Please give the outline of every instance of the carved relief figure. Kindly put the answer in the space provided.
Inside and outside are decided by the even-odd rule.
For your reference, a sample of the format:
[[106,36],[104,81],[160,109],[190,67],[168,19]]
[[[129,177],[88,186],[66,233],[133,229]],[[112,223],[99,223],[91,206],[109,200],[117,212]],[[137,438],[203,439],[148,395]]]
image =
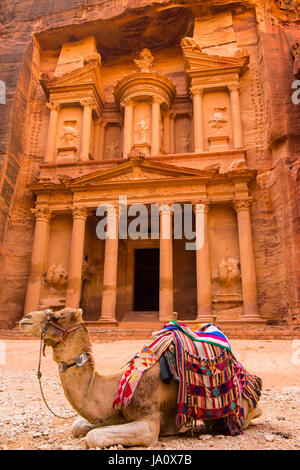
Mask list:
[[227,117],[225,116],[224,116],[223,112],[228,108],[224,107],[222,108],[214,108],[215,110],[214,114],[212,114],[208,121],[210,124],[211,128],[215,129],[215,130],[219,131],[219,129],[223,128],[228,121]]
[[138,143],[150,142],[149,141],[149,132],[150,130],[148,122],[143,119],[138,123],[136,130],[136,134],[138,139]]
[[197,49],[200,52],[202,52],[200,45],[194,38],[190,37],[186,37],[181,40],[181,46],[182,48],[187,47],[192,47],[193,49]]
[[64,121],[63,128],[62,133],[61,131],[60,137],[62,145],[63,145],[67,147],[73,147],[77,146],[77,142],[79,135],[79,133],[77,129],[77,121]]
[[153,68],[153,65],[154,59],[149,49],[145,48],[140,52],[140,54],[139,59],[135,59],[134,61],[138,68],[140,72],[151,72]]
[[239,281],[240,277],[239,260],[234,258],[228,258],[227,260],[223,259],[220,264],[219,267],[219,277],[220,283],[226,287],[227,287]]
[[120,143],[116,140],[112,142],[107,146],[107,153],[110,159],[111,158],[112,158],[120,156]]
[[300,42],[296,41],[298,42],[294,43],[291,49],[291,53],[294,59],[293,74],[298,78],[300,78]]
[[68,277],[66,272],[62,265],[60,263],[57,267],[57,265],[52,265],[49,267],[45,276],[45,282],[51,287],[53,287],[57,289],[62,289],[66,286]]

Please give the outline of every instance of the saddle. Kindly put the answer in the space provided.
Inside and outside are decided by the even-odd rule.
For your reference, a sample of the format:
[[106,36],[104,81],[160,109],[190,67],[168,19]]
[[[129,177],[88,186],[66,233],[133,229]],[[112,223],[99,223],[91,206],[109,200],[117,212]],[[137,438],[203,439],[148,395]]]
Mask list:
[[173,379],[178,385],[177,414],[176,418],[178,429],[184,425],[188,426],[198,420],[222,420],[225,429],[231,435],[241,434],[244,420],[243,398],[247,398],[251,407],[255,408],[261,394],[262,382],[259,377],[249,374],[233,355],[228,339],[216,325],[204,324],[194,331],[185,325],[172,320],[169,324],[165,325],[163,329],[158,332],[153,333],[155,340],[132,359],[120,382],[113,405],[117,409],[121,409],[129,404],[141,377],[145,370],[153,366],[159,359],[161,371],[161,379],[168,385]]

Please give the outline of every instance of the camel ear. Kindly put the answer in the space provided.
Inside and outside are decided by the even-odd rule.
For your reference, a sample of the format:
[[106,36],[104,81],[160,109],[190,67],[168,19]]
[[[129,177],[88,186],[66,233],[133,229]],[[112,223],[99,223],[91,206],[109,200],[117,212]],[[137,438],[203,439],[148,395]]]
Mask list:
[[76,310],[75,310],[72,316],[72,320],[77,323],[81,323],[83,321],[82,314],[82,309],[78,309]]

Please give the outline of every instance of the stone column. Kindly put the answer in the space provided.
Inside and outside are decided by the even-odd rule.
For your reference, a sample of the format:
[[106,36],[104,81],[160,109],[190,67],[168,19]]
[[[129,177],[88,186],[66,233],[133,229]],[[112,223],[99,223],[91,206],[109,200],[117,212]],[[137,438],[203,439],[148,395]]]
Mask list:
[[133,114],[134,106],[132,100],[128,99],[124,101],[120,105],[124,107],[124,117],[123,140],[123,158],[127,158],[131,151],[132,146],[133,132]]
[[99,144],[97,160],[102,160],[104,159],[105,141],[105,130],[107,123],[108,122],[103,121],[102,120],[100,124],[99,139]]
[[259,321],[261,320],[258,314],[258,308],[257,293],[256,278],[252,239],[250,213],[250,205],[251,199],[237,199],[233,201],[233,204],[237,214],[238,230],[239,239],[240,261],[242,282],[242,286],[244,310],[244,316],[243,320],[248,321]]
[[171,110],[169,114],[170,124],[170,129],[169,133],[170,137],[170,142],[169,146],[170,150],[170,153],[173,154],[175,153],[175,122],[176,114],[172,111]]
[[31,210],[35,214],[36,220],[32,251],[30,273],[27,288],[24,311],[25,315],[29,312],[38,310],[40,298],[41,285],[44,268],[49,228],[49,223],[51,216],[48,207],[41,207]]
[[242,126],[240,106],[240,99],[239,95],[240,85],[237,83],[227,85],[230,93],[231,110],[232,122],[233,144],[234,148],[243,148],[243,139]]
[[55,157],[55,150],[57,133],[57,129],[59,113],[60,105],[52,102],[53,103],[47,103],[47,106],[50,111],[50,114],[48,128],[47,141],[45,155],[45,162],[48,163],[53,162]]
[[162,102],[161,98],[157,97],[153,97],[152,106],[151,128],[151,155],[159,155],[160,151],[160,106]]
[[73,221],[72,236],[69,258],[68,281],[66,296],[66,301],[65,303],[66,307],[77,308],[79,307],[81,292],[82,271],[84,247],[85,229],[87,215],[87,211],[85,207],[72,206]]
[[165,322],[169,322],[173,313],[173,246],[172,223],[172,210],[166,205],[161,205],[159,211],[160,209],[160,280],[159,303],[159,320]]
[[99,156],[100,140],[101,125],[101,121],[98,117],[95,121],[95,126],[93,151],[93,155],[95,160],[99,160]]
[[106,212],[107,216],[107,230],[105,244],[104,267],[102,298],[102,306],[100,322],[106,323],[117,324],[115,316],[116,310],[117,286],[118,255],[118,234],[119,224],[117,208],[109,207]]
[[193,205],[195,216],[196,238],[196,270],[197,292],[197,321],[203,323],[212,321],[212,309],[211,286],[211,274],[210,259],[209,244],[208,221],[209,202],[206,200],[204,201],[199,201]]
[[204,91],[201,87],[194,86],[190,88],[193,99],[193,107],[194,129],[194,152],[204,152],[204,127],[203,118],[202,99]]
[[170,120],[169,111],[168,111],[164,114],[163,121],[164,138],[163,147],[166,154],[170,153]]
[[93,103],[92,99],[86,98],[88,99],[84,99],[79,103],[83,106],[82,127],[81,138],[81,142],[80,161],[89,161],[90,140],[91,134],[92,112],[92,107]]

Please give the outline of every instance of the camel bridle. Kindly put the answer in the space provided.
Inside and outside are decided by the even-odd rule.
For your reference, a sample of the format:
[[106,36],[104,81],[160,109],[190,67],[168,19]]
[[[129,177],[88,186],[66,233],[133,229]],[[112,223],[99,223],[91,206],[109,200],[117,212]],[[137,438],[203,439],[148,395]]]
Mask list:
[[[56,329],[60,330],[60,341],[65,344],[64,338],[67,334],[77,330],[83,326],[82,323],[73,327],[69,328],[63,328],[57,324],[52,320],[53,314],[52,310],[48,309],[46,312],[46,322],[44,327],[41,332],[40,344],[39,357],[37,376],[39,383],[41,394],[44,402],[49,411],[55,416],[60,419],[71,419],[82,414],[84,411],[91,394],[92,389],[95,377],[95,369],[93,372],[89,386],[88,392],[86,397],[83,402],[81,409],[75,414],[66,417],[60,416],[53,411],[49,406],[46,400],[43,390],[41,380],[42,375],[41,370],[41,364],[42,356],[45,356],[45,351],[46,345],[45,340],[45,336],[50,325],[54,326]],[[75,365],[79,367],[83,366],[90,358],[88,353],[84,352],[76,357],[74,362],[70,364],[63,362],[59,363],[59,371],[62,373],[66,372],[66,370]]]

